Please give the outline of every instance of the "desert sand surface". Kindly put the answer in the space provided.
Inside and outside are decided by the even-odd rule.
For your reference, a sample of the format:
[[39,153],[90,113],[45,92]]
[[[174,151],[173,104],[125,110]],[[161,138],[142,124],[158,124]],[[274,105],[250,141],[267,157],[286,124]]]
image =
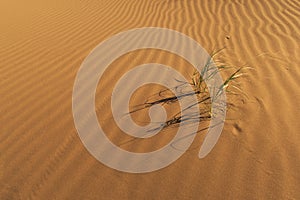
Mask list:
[[[39,1],[35,0],[21,1],[1,1],[0,13],[0,199],[171,199],[300,199],[300,95],[299,91],[300,85],[300,2],[296,0],[263,1],[241,0],[224,1],[192,0],[81,0]],[[141,27],[162,27],[182,32],[195,40],[209,52],[224,48],[218,56],[228,64],[238,66],[246,65],[253,68],[240,82],[241,89],[249,96],[232,96],[228,98],[235,106],[228,111],[223,132],[218,142],[210,154],[202,159],[198,159],[198,152],[206,132],[199,133],[189,149],[175,162],[160,170],[149,173],[134,174],[117,171],[106,166],[94,158],[82,144],[75,127],[72,112],[72,91],[76,75],[83,61],[99,43],[120,32]],[[114,85],[123,73],[137,65],[152,62],[162,63],[174,67],[186,77],[191,71],[191,66],[183,59],[170,53],[152,49],[133,52],[123,56],[113,62],[97,88],[96,101],[96,110],[99,122],[109,133],[108,137],[116,144],[122,144],[122,148],[129,151],[142,152],[152,151],[161,147],[175,135],[170,129],[168,134],[161,133],[149,139],[141,139],[125,143],[131,137],[121,133],[114,122],[110,117],[110,96]],[[132,103],[145,101],[144,97],[158,89],[157,85],[148,85],[136,92],[131,99]],[[133,115],[133,119],[139,119],[138,115]]]

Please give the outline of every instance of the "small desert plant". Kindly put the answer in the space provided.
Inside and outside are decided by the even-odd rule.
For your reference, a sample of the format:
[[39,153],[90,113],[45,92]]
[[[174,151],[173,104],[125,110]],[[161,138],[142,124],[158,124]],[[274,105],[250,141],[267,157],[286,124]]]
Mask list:
[[[237,80],[244,75],[244,71],[250,68],[245,66],[241,67],[236,67],[220,63],[220,64],[214,62],[214,59],[216,56],[222,49],[212,53],[210,58],[207,61],[205,65],[202,69],[200,74],[196,69],[190,78],[190,82],[179,82],[175,89],[179,91],[184,91],[184,89],[187,85],[192,86],[194,92],[182,92],[179,96],[171,95],[168,89],[162,90],[158,93],[153,96],[156,96],[156,100],[149,100],[153,98],[151,98],[142,105],[139,105],[138,108],[130,112],[131,113],[159,104],[162,105],[167,104],[171,104],[175,103],[179,100],[193,95],[197,95],[197,102],[193,103],[184,109],[189,109],[195,106],[199,106],[200,110],[200,122],[202,120],[209,120],[214,117],[211,111],[211,106],[212,102],[221,95],[225,90],[226,94],[241,95],[246,95],[241,89]],[[198,115],[192,113],[187,116],[183,116],[180,111],[165,122],[161,124],[159,128],[163,127],[163,128],[178,124],[183,122],[190,123],[194,122],[195,120],[199,121],[199,118],[194,118],[194,116],[199,117]],[[210,94],[208,86],[206,84],[210,79],[214,79],[216,74],[225,71],[230,74],[227,76],[224,82],[217,89],[213,95]]]

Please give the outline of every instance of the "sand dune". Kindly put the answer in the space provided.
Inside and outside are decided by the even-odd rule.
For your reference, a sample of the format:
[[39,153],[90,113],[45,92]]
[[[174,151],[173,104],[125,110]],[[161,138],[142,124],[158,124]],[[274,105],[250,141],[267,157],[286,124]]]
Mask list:
[[[276,1],[255,1],[245,0],[223,1],[157,0],[124,0],[44,1],[31,0],[24,2],[13,1],[2,2],[0,9],[0,161],[0,199],[300,199],[300,146],[300,135],[299,83],[300,71],[299,67],[300,35],[299,16],[300,4],[298,0]],[[225,47],[218,57],[229,64],[238,66],[247,65],[254,68],[241,82],[241,86],[248,97],[230,96],[229,100],[235,104],[235,109],[229,110],[223,132],[217,144],[211,153],[203,159],[198,158],[199,149],[205,135],[205,131],[197,135],[190,149],[178,160],[164,169],[146,174],[132,174],[120,172],[109,168],[97,161],[85,148],[79,138],[74,124],[72,112],[72,90],[77,71],[85,58],[99,43],[119,32],[142,27],[162,27],[179,31],[196,40],[209,52]],[[192,71],[191,65],[183,59],[170,53],[148,49],[126,54],[114,62],[99,83],[96,100],[96,110],[100,124],[110,132],[109,138],[124,149],[137,152],[147,152],[163,147],[174,135],[173,130],[166,130],[148,140],[139,139],[123,144],[133,138],[122,133],[111,118],[110,97],[114,84],[127,71],[137,65],[150,62],[162,63],[174,67],[187,78]],[[148,86],[138,92],[132,100],[133,104],[143,102],[145,95],[158,91],[160,87]],[[132,116],[138,120],[149,120],[143,115]],[[169,107],[169,114],[173,111]]]

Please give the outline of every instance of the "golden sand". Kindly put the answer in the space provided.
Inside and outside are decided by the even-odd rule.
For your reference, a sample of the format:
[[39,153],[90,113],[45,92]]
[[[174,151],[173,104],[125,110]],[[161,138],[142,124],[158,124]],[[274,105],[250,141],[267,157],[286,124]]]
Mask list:
[[[35,0],[21,1],[12,0],[1,2],[0,10],[0,199],[300,199],[300,111],[299,107],[300,69],[300,25],[300,2],[296,0],[276,1],[267,1],[237,0],[233,1],[149,0],[110,0],[39,1]],[[229,111],[223,132],[217,144],[211,153],[203,159],[198,159],[198,153],[204,133],[197,136],[189,150],[178,160],[164,169],[146,174],[132,174],[120,172],[109,168],[99,162],[88,153],[79,138],[75,128],[72,113],[72,90],[76,74],[82,62],[92,49],[101,42],[119,32],[142,27],[162,27],[179,31],[198,41],[208,52],[226,47],[219,56],[229,64],[238,66],[247,65],[254,68],[241,82],[241,86],[248,97],[230,97],[236,108]],[[96,100],[96,110],[101,123],[111,130],[110,140],[118,143],[128,136],[117,136],[118,129],[112,120],[105,121],[105,117],[100,113],[109,113],[108,106],[112,83],[117,81],[126,68],[119,69],[114,67],[126,66],[130,68],[137,64],[155,61],[175,67],[182,73],[187,73],[188,64],[178,57],[157,51],[148,50],[126,55],[114,62],[109,73],[100,81],[108,86],[99,88]],[[164,142],[170,139],[171,132],[165,138],[155,137],[146,142],[139,140],[121,147],[125,149],[145,152],[163,146]],[[132,102],[142,101],[142,95],[136,95]],[[152,89],[147,87],[144,92]]]

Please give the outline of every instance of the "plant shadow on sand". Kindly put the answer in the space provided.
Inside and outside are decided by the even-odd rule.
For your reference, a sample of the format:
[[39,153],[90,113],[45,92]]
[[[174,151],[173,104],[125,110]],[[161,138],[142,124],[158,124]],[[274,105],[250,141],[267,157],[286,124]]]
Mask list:
[[[221,102],[217,100],[225,92],[227,96],[232,95],[242,95],[247,98],[247,96],[241,89],[239,79],[245,75],[245,70],[253,68],[245,66],[240,67],[232,66],[220,61],[216,62],[214,59],[219,52],[224,49],[220,49],[219,51],[213,52],[200,73],[196,70],[191,74],[189,82],[184,82],[177,80],[178,85],[171,89],[177,92],[177,96],[169,90],[171,88],[163,89],[156,93],[149,96],[146,102],[138,105],[134,105],[132,110],[126,115],[140,112],[153,106],[159,105],[162,106],[167,105],[171,107],[175,106],[180,101],[195,95],[197,100],[196,102],[192,102],[180,111],[175,113],[164,122],[155,122],[156,126],[146,131],[149,133],[158,131],[167,128],[178,128],[178,126],[184,126],[212,120],[217,115],[222,112],[223,113],[230,109],[234,108],[234,104],[225,99]],[[214,92],[210,92],[211,88],[206,84],[209,80],[214,79],[219,72],[223,74],[228,74],[222,83],[216,87],[215,86]],[[210,125],[200,129],[193,133],[190,133],[180,139],[182,139],[209,129],[219,124]],[[135,138],[118,145],[124,145],[136,139]],[[193,91],[186,91],[187,87],[192,87]],[[182,111],[187,111],[186,114],[182,114]],[[212,105],[214,103],[214,109],[212,112]],[[223,121],[219,123],[225,123]]]

